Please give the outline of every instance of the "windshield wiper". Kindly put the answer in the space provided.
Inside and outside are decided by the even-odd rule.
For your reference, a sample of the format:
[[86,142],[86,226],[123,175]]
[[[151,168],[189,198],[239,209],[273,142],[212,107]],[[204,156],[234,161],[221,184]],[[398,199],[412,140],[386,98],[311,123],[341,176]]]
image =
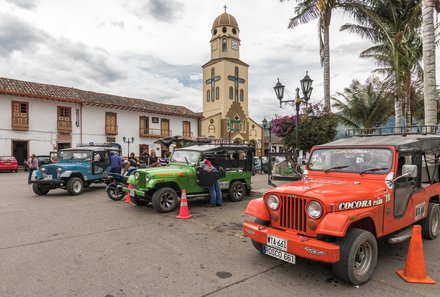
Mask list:
[[379,168],[370,168],[363,171],[359,173],[361,175],[367,172],[372,172],[386,170],[390,169],[386,167],[381,167]]
[[338,169],[342,169],[350,167],[349,165],[344,165],[340,166],[332,167],[324,171],[326,173],[330,172],[330,171]]

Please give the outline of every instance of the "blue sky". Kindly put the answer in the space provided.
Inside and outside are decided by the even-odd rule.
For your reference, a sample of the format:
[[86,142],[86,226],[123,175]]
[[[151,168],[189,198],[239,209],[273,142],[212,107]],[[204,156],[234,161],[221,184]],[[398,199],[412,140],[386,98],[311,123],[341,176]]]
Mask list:
[[[213,20],[223,12],[223,5],[227,4],[229,13],[236,17],[240,30],[241,45],[240,54],[243,61],[249,64],[249,84],[250,116],[259,123],[265,115],[269,119],[276,114],[283,115],[293,113],[293,107],[285,106],[281,109],[273,91],[277,77],[292,94],[307,70],[314,81],[312,101],[322,101],[322,71],[319,61],[319,46],[316,21],[293,29],[287,29],[288,19],[294,15],[295,1],[259,0],[222,1],[214,0],[87,0],[0,0],[0,76],[18,79],[59,85],[186,106],[195,111],[201,111],[202,101],[201,65],[210,60],[210,32]],[[341,91],[355,78],[364,81],[375,67],[372,62],[358,57],[362,50],[369,47],[369,43],[352,34],[338,31],[340,26],[350,20],[337,12],[333,17],[331,31],[331,94]]]

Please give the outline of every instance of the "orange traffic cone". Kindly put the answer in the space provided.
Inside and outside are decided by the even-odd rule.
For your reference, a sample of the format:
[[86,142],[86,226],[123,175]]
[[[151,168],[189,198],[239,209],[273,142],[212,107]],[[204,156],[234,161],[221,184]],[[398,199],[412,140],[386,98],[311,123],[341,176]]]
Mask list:
[[[129,203],[131,204],[132,202],[130,196],[130,192],[127,192],[126,196],[125,203]],[[132,184],[128,184],[128,188],[131,189],[132,189]]]
[[182,194],[180,206],[180,210],[179,215],[176,216],[176,218],[184,219],[188,219],[192,217],[193,216],[189,214],[188,204],[186,194],[186,190],[182,190]]
[[397,270],[396,273],[407,282],[413,283],[434,284],[437,283],[426,274],[426,270],[423,251],[421,231],[421,225],[414,225],[411,238],[404,270]]

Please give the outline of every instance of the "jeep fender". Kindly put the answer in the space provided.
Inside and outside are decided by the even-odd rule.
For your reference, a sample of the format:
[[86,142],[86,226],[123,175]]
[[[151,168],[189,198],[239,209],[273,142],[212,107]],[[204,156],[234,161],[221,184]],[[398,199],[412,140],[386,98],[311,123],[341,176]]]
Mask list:
[[347,229],[348,231],[349,226],[364,219],[372,220],[376,234],[372,234],[377,237],[381,237],[382,233],[383,217],[383,206],[366,209],[359,209],[341,212],[329,213],[325,216],[319,224],[317,230],[316,229],[317,234],[328,235],[332,236],[341,237],[345,236]]
[[244,213],[248,215],[252,216],[264,221],[270,221],[270,215],[268,210],[263,200],[263,198],[257,198],[259,199],[254,199],[249,202],[246,209]]

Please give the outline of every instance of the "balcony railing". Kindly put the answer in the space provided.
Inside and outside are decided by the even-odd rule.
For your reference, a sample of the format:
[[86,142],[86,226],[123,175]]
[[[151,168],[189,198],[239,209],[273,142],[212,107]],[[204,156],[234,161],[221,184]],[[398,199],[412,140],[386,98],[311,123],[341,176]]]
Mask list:
[[172,135],[171,130],[156,129],[148,128],[140,128],[140,137],[158,137],[156,138],[164,137]]
[[117,135],[118,133],[118,126],[114,126],[106,125],[105,127],[105,131],[106,135]]
[[16,130],[28,130],[29,128],[29,122],[27,117],[12,117],[12,128]]
[[72,130],[72,122],[70,121],[58,121],[57,124],[57,128],[58,132],[71,132]]

